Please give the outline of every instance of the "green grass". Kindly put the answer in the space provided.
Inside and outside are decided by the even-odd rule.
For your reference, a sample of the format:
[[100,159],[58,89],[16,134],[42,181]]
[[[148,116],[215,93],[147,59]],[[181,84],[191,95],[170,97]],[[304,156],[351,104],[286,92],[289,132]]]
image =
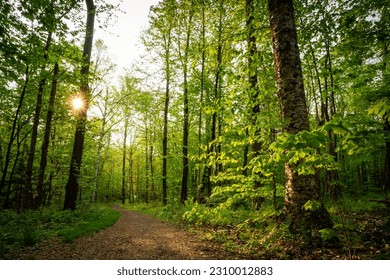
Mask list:
[[41,240],[53,237],[59,237],[65,242],[69,242],[81,236],[93,233],[114,224],[119,218],[120,214],[108,205],[100,204],[92,204],[94,205],[83,206],[74,211],[62,211],[50,209],[42,209],[38,211],[28,211],[21,214],[18,214],[13,211],[6,211],[0,212],[0,258],[4,258],[10,251],[16,250],[20,250],[25,246],[33,246],[39,243]]
[[59,230],[57,234],[65,242],[70,242],[79,237],[93,233],[110,226],[118,220],[120,216],[119,212],[112,209],[103,207],[98,212],[93,215],[89,216],[87,219],[83,219],[78,222],[74,225],[69,226]]
[[333,214],[342,211],[342,212],[359,213],[378,211],[385,209],[384,205],[372,200],[380,200],[384,198],[381,194],[371,193],[367,193],[363,196],[355,196],[355,197],[344,194],[341,198],[336,201],[332,201],[328,199],[324,201],[329,212]]

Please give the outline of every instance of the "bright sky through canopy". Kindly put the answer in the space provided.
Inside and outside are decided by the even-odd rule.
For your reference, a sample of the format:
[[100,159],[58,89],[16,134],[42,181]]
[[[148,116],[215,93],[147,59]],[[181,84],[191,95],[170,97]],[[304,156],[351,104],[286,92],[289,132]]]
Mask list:
[[147,26],[150,7],[157,4],[160,0],[123,0],[122,2],[119,0],[106,0],[107,2],[116,5],[120,2],[120,9],[124,12],[116,12],[115,15],[117,17],[116,21],[111,22],[107,28],[103,30],[98,28],[96,31],[95,41],[98,39],[102,39],[109,49],[109,51],[112,56],[112,61],[118,66],[118,70],[120,71],[125,68],[130,68],[131,62],[137,59],[140,51],[139,47],[140,43],[139,39],[141,31]]

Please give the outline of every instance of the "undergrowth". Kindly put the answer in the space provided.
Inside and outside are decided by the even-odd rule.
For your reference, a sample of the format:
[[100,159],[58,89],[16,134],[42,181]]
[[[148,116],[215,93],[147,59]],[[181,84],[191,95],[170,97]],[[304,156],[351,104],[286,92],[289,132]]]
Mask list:
[[249,207],[231,207],[223,203],[211,206],[206,204],[188,203],[184,205],[178,203],[164,206],[158,203],[143,203],[126,205],[125,208],[150,214],[159,219],[174,223],[201,234],[203,239],[219,243],[223,245],[227,251],[241,254],[244,258],[293,259],[358,259],[383,258],[387,259],[390,257],[389,236],[390,223],[386,215],[384,206],[370,200],[378,198],[376,195],[365,194],[365,197],[351,197],[345,196],[335,202],[325,199],[325,203],[334,223],[334,228],[319,230],[323,241],[321,247],[309,248],[305,245],[305,241],[300,239],[289,231],[288,221],[281,222],[281,210],[274,210],[273,204],[268,201],[263,202],[260,208],[255,210]]
[[59,237],[65,242],[69,242],[83,235],[89,234],[98,231],[111,225],[119,219],[120,214],[106,205],[100,204],[93,204],[95,205],[81,207],[74,211],[63,211],[48,209],[43,209],[36,211],[29,211],[19,214],[13,211],[6,211],[0,212],[0,258],[4,258],[9,251],[21,249],[25,246],[32,246],[38,244],[41,240],[53,237]]

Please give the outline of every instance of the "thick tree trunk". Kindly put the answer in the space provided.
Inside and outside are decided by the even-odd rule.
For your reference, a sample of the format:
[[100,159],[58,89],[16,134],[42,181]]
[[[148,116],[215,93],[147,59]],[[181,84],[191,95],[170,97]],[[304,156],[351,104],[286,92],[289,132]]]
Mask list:
[[88,79],[92,49],[94,28],[95,12],[96,14],[95,7],[93,0],[86,0],[87,12],[87,16],[86,31],[83,54],[84,61],[83,62],[83,66],[81,70],[82,84],[80,87],[80,94],[86,103],[84,108],[78,113],[77,120],[71,163],[68,182],[66,186],[66,192],[63,210],[70,209],[75,211],[77,198],[79,188],[79,184],[80,172],[82,160],[84,144],[84,139],[87,116],[88,103],[89,99],[89,88]]
[[37,188],[37,195],[38,193],[36,204],[35,202],[35,207],[41,206],[43,200],[44,194],[44,181],[45,173],[47,162],[47,158],[50,139],[51,129],[52,120],[54,111],[54,104],[56,96],[57,88],[57,78],[59,71],[59,67],[58,63],[55,63],[51,90],[48,110],[46,118],[46,123],[42,145],[41,150],[41,155],[39,171],[38,177]]
[[[294,9],[292,0],[269,0],[268,5],[276,76],[276,81],[278,89],[278,96],[280,101],[282,117],[286,122],[285,131],[292,134],[302,131],[310,129],[304,90],[304,86],[295,25],[294,18]],[[285,163],[285,196],[284,207],[285,213],[291,218],[291,229],[295,230],[303,234],[316,234],[319,229],[331,226],[331,221],[329,215],[321,203],[320,192],[314,175],[299,175],[296,170],[296,164]],[[311,210],[305,211],[303,206],[309,201],[313,201],[320,203],[320,207],[314,207]]]

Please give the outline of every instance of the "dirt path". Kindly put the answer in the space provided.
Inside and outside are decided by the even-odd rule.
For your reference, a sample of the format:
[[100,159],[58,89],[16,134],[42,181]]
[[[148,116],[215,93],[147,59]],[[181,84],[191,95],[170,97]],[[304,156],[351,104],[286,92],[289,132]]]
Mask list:
[[44,241],[34,248],[29,248],[16,258],[25,259],[81,259],[85,260],[92,259],[114,260],[125,259],[139,259],[144,260],[149,259],[233,259],[238,257],[230,255],[223,250],[220,246],[209,242],[201,241],[199,236],[190,234],[173,225],[158,220],[148,215],[142,213],[124,210],[117,206],[114,209],[120,212],[121,216],[117,223],[106,229],[89,236],[85,236],[78,239],[71,243],[64,243],[59,240],[48,240]]

